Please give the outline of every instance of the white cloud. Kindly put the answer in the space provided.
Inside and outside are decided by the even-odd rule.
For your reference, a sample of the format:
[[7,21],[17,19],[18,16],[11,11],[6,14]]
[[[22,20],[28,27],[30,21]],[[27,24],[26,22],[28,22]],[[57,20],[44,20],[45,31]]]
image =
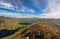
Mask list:
[[2,5],[6,7],[14,7],[12,4],[1,1],[0,0],[0,5]]
[[32,9],[30,9],[28,10],[32,13],[34,13],[36,12]]
[[47,0],[48,4],[44,10],[42,11],[46,13],[47,14],[42,14],[44,15],[40,17],[47,18],[60,18],[60,0]]
[[37,17],[35,15],[29,14],[23,14],[25,15],[18,13],[12,13],[6,12],[2,12],[1,14],[0,12],[0,16],[10,17],[21,18],[28,18]]
[[[0,1],[0,7],[9,9],[14,10],[18,12],[22,12],[23,14],[25,12],[30,13],[28,12],[33,13],[34,13],[36,12],[32,9],[30,9],[26,7],[19,3],[18,6],[20,4],[21,7],[15,6],[17,7],[14,6],[10,3],[4,1]],[[20,9],[19,10],[19,8],[20,8]]]
[[[14,7],[12,3],[5,0],[0,0],[0,8],[3,8],[13,10],[18,11],[15,6]],[[6,11],[6,10],[5,9],[5,11]]]
[[1,8],[5,8],[13,10],[14,10],[18,11],[14,8],[16,7],[14,6],[10,3],[4,1],[0,1],[0,6]]
[[12,13],[6,12],[2,12],[1,14],[0,12],[0,16],[11,17],[17,17],[22,16],[20,14]]
[[24,12],[26,12],[27,8],[23,6],[22,7],[19,11]]
[[27,13],[31,12],[29,13],[35,13],[35,10],[27,8],[23,6],[22,7],[19,11],[24,12],[29,12]]
[[22,15],[22,18],[29,18],[38,17],[36,15],[28,14],[24,15]]

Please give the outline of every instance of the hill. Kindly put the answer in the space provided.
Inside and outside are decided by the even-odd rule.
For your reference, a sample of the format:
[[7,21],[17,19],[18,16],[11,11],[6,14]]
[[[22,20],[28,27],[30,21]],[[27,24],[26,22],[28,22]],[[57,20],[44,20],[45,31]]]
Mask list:
[[[2,30],[3,29],[7,29],[9,31],[10,31],[14,32],[12,31],[18,28],[19,28],[19,30],[13,34],[4,38],[1,39],[28,39],[26,38],[31,39],[60,39],[60,19],[49,19],[35,18],[12,18],[4,17],[0,17],[0,27],[1,25],[0,29]],[[26,23],[27,23],[27,24],[26,25]],[[29,25],[29,23],[30,23],[30,24]],[[6,31],[6,30],[5,30],[5,31]]]
[[15,20],[14,20],[11,18],[0,16],[0,30],[3,29],[8,29],[9,30],[14,29],[18,26],[18,22]]
[[41,23],[37,23],[33,25],[29,28],[23,32],[23,39],[28,39],[26,38],[31,39],[60,39],[60,27],[48,25],[47,23],[43,23],[39,22]]

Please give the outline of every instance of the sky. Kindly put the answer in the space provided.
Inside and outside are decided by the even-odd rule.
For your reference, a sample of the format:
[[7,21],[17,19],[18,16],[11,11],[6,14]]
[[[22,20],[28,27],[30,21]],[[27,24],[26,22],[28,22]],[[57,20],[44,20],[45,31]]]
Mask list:
[[30,18],[34,17],[41,18],[60,18],[60,0],[0,0],[0,16],[10,17],[23,18]]

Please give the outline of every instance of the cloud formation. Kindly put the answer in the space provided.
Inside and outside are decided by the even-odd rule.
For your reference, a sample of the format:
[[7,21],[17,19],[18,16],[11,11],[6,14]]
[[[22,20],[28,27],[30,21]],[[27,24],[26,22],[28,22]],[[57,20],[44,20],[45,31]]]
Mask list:
[[47,0],[48,4],[44,10],[42,11],[45,13],[47,14],[42,14],[42,17],[45,18],[60,18],[60,0]]
[[18,19],[21,15],[20,14],[12,13],[6,12],[2,12],[4,13],[0,13],[0,16],[10,17],[14,17],[17,18],[18,16]]
[[0,5],[8,7],[14,7],[12,4],[0,1]]
[[[32,0],[32,1],[31,0],[18,0],[16,1],[16,0],[3,0],[3,1],[0,1],[0,9],[1,9],[2,6],[2,10],[0,10],[0,11],[3,11],[0,13],[0,15],[3,15],[4,16],[18,17],[18,18],[21,17],[24,18],[24,17],[39,17],[39,18],[60,18],[60,0]],[[16,13],[14,12],[13,14],[12,12],[9,11],[18,11]],[[4,10],[3,8],[5,8]],[[10,10],[8,11],[8,10]],[[23,13],[21,14],[21,13]],[[41,14],[42,13],[42,14]],[[22,15],[23,14],[23,15]],[[25,14],[25,15],[24,15]]]
[[8,13],[4,12],[2,13],[0,13],[0,16],[10,17],[19,18],[28,18],[37,17],[35,15],[29,14],[25,15],[27,14],[21,14],[17,13],[19,14],[15,13],[11,13],[7,12]]
[[2,1],[0,1],[0,7],[4,8],[13,9],[15,8],[13,8],[14,6],[10,3]]

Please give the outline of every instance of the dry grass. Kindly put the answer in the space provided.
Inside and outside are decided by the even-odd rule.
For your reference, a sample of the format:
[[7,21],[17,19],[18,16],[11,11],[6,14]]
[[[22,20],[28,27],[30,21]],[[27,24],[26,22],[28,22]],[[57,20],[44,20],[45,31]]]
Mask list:
[[34,25],[32,26],[34,26],[36,30],[40,30],[43,34],[43,38],[46,39],[60,39],[60,28],[55,26],[50,26],[46,24],[42,23],[38,23]]

